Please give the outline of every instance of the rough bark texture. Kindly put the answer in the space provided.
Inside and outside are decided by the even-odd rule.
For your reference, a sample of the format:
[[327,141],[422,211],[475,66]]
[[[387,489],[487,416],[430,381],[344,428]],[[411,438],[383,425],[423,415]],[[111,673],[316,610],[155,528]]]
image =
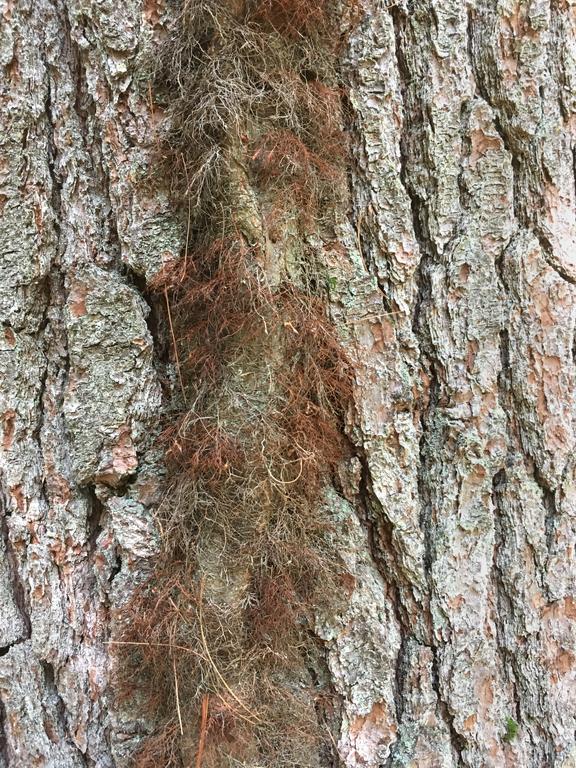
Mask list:
[[[442,768],[497,766],[574,768],[576,761],[575,383],[576,238],[575,219],[576,4],[571,0],[426,0],[393,3],[363,0],[342,61],[352,153],[348,206],[339,219],[338,242],[313,243],[331,269],[332,314],[355,365],[355,404],[347,427],[357,455],[342,468],[340,487],[329,492],[337,543],[356,582],[345,612],[317,620],[331,683],[341,705],[338,750],[342,766]],[[146,281],[181,251],[184,234],[160,185],[147,184],[158,116],[151,107],[146,68],[173,10],[162,0],[3,0],[0,4],[0,302],[3,326],[0,365],[2,529],[0,572],[0,768],[126,766],[146,727],[134,709],[112,704],[110,638],[126,597],[151,566],[158,546],[153,516],[161,490],[163,466],[153,440],[172,374]]]

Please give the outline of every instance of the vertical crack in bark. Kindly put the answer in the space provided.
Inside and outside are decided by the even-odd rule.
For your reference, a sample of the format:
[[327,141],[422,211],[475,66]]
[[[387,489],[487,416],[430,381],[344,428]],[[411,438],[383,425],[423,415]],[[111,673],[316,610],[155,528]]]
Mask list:
[[[497,605],[497,616],[514,616],[514,608],[512,600],[508,594],[498,562],[498,557],[504,545],[506,533],[502,521],[505,516],[503,502],[506,497],[507,478],[505,468],[494,474],[492,481],[492,502],[494,510],[495,530],[495,540],[492,564],[492,581],[495,589]],[[496,647],[501,660],[503,670],[507,673],[512,689],[516,709],[515,714],[517,722],[521,723],[522,719],[517,680],[514,668],[514,658],[507,648],[502,622],[496,622]]]
[[53,665],[45,660],[40,662],[44,678],[44,685],[47,696],[51,700],[54,716],[59,732],[59,739],[64,740],[69,746],[74,748],[75,752],[80,764],[88,768],[89,764],[87,756],[76,746],[71,734],[67,716],[67,709],[64,701],[58,689]]
[[[355,454],[361,465],[361,476],[359,497],[358,501],[360,508],[359,519],[366,531],[372,560],[384,582],[392,592],[391,600],[401,636],[401,643],[405,640],[407,635],[411,634],[410,627],[411,623],[410,613],[399,598],[399,584],[391,576],[396,570],[393,564],[386,559],[386,553],[392,553],[392,525],[388,520],[377,501],[371,485],[371,479],[370,471],[366,457],[363,451],[357,447]],[[378,504],[378,512],[372,510],[373,504]],[[377,537],[383,540],[377,542]]]
[[[406,693],[405,689],[408,672],[407,659],[407,653],[408,643],[412,635],[409,635],[400,623],[401,633],[400,646],[396,660],[395,678],[394,697],[396,720],[400,729],[406,706],[404,698]],[[402,738],[397,738],[395,742],[391,745],[390,752],[385,764],[380,768],[391,768],[396,764],[396,760],[399,752],[402,748]]]
[[[404,697],[405,683],[407,675],[406,652],[408,637],[406,633],[401,631],[400,646],[396,661],[395,680],[395,689],[394,694],[396,710],[396,719],[399,725],[404,715],[405,707]],[[395,751],[395,747],[400,744],[398,739],[392,747],[390,759],[394,757]]]
[[[428,275],[429,264],[438,256],[434,243],[428,231],[426,202],[421,200],[410,179],[410,163],[415,161],[413,154],[415,148],[413,144],[409,145],[410,133],[418,125],[418,115],[413,112],[419,105],[412,105],[408,97],[410,74],[403,50],[403,43],[409,21],[406,12],[397,6],[388,9],[394,23],[397,67],[400,80],[404,111],[404,118],[400,143],[401,181],[410,201],[414,233],[420,249],[420,261],[417,273],[417,297],[413,320],[413,330],[418,339],[422,367],[430,372],[430,397],[426,413],[421,416],[420,460],[418,470],[418,487],[421,507],[420,524],[423,532],[425,549],[424,566],[430,600],[434,590],[432,568],[434,560],[432,522],[432,511],[427,480],[428,466],[427,445],[430,421],[438,403],[439,393],[439,380],[434,359],[434,351],[422,316],[431,298],[430,281]],[[430,645],[433,655],[433,662],[431,683],[436,695],[438,711],[447,727],[456,765],[462,765],[462,752],[465,746],[465,740],[455,729],[452,715],[442,693],[438,668],[438,648],[434,636],[429,604],[423,607],[427,614],[427,624],[430,629]],[[420,111],[420,119],[424,120],[423,107]]]
[[8,739],[7,741],[6,726],[6,713],[4,704],[0,696],[0,768],[9,768]]
[[[514,615],[513,601],[508,592],[503,574],[500,568],[498,559],[506,540],[506,528],[502,521],[505,517],[504,501],[507,496],[506,490],[507,482],[506,467],[496,473],[492,479],[492,499],[494,526],[494,543],[491,570],[491,577],[496,599],[496,609],[495,632],[496,649],[504,671],[510,684],[515,704],[515,716],[517,724],[522,722],[521,707],[517,677],[513,656],[508,649],[505,636],[505,628],[500,617],[509,617]],[[511,451],[514,444],[514,430],[510,422],[512,417],[510,355],[510,342],[508,329],[504,328],[499,333],[500,369],[497,379],[499,401],[506,415],[506,427],[508,450],[507,464],[512,461]],[[495,268],[504,290],[506,291],[503,267],[504,249],[500,259],[496,259]]]
[[[546,54],[548,71],[554,72],[553,82],[557,86],[555,95],[560,114],[564,122],[568,122],[571,118],[571,111],[564,101],[563,93],[570,93],[572,89],[571,79],[567,76],[566,57],[566,40],[564,35],[561,3],[562,5],[562,0],[550,0],[550,31]],[[547,97],[545,93],[540,92],[541,100],[543,104]]]
[[57,150],[54,137],[55,125],[55,118],[53,112],[50,65],[43,50],[41,56],[45,70],[46,86],[45,113],[49,129],[47,136],[47,164],[52,183],[51,193],[52,195],[52,208],[54,212],[54,223],[57,245],[57,253],[60,257],[60,250],[59,250],[61,230],[61,215],[62,211],[61,204],[62,183],[56,167],[57,161]]
[[97,540],[103,529],[104,519],[106,512],[105,508],[96,495],[95,488],[91,485],[85,491],[88,502],[87,525],[88,551],[93,556],[97,545]]
[[[10,540],[7,520],[4,490],[3,487],[0,499],[0,532],[4,546],[4,553],[8,579],[11,586],[13,599],[23,624],[23,633],[9,644],[0,648],[0,657],[6,656],[11,648],[31,638],[31,623],[25,584],[20,571],[15,553]],[[0,768],[6,768],[10,766],[7,734],[6,729],[6,709],[0,692]]]
[[439,648],[436,644],[431,647],[433,656],[432,669],[432,687],[436,694],[438,702],[438,708],[443,720],[448,728],[450,737],[450,741],[454,755],[453,758],[455,762],[456,766],[464,766],[462,755],[466,748],[466,740],[456,729],[454,723],[454,718],[446,700],[443,697],[441,691],[441,680],[439,659],[438,658]]
[[[359,519],[366,532],[372,561],[387,587],[387,592],[396,621],[400,637],[400,645],[397,656],[393,690],[396,719],[399,727],[405,709],[404,694],[404,682],[406,674],[405,653],[409,639],[414,636],[412,629],[411,612],[401,599],[399,585],[390,577],[394,570],[386,561],[385,552],[392,552],[393,547],[392,543],[391,524],[387,526],[378,525],[378,535],[389,533],[385,541],[376,542],[375,515],[369,509],[376,497],[371,487],[370,471],[366,457],[360,449],[356,449],[356,455],[361,465],[361,478],[358,502]],[[401,744],[398,738],[391,746],[387,765],[394,757]],[[382,510],[377,518],[382,521],[387,520]]]
[[[371,559],[384,582],[393,593],[391,600],[401,635],[401,643],[403,647],[411,633],[410,611],[403,604],[400,594],[401,587],[410,595],[413,586],[409,580],[402,575],[401,568],[395,562],[393,539],[393,525],[371,487],[371,474],[365,451],[360,445],[356,445],[354,453],[361,465],[361,479],[357,512],[359,520],[366,532],[370,549]],[[371,230],[368,235],[363,225],[367,224],[364,214],[368,207],[365,197],[365,190],[371,186],[365,168],[370,168],[370,161],[366,157],[366,163],[356,162],[353,173],[348,176],[349,191],[352,204],[351,219],[355,226],[357,251],[362,260],[365,272],[373,278],[380,294],[384,313],[394,313],[388,290],[379,273],[372,247],[375,235]],[[350,136],[361,136],[362,132],[356,121],[354,106],[344,98],[343,118]],[[402,710],[401,691],[397,683],[395,694],[397,712]],[[363,154],[363,146],[358,142],[357,152]],[[400,665],[400,653],[396,662]]]
[[2,487],[0,501],[0,532],[3,542],[5,555],[5,559],[9,582],[12,588],[13,599],[22,620],[24,630],[21,636],[14,641],[11,645],[7,646],[8,649],[17,643],[25,641],[31,637],[31,622],[26,587],[18,565],[18,560],[10,539],[8,522],[7,521],[5,497],[4,489]]
[[[414,189],[409,177],[409,165],[416,160],[410,150],[408,144],[410,133],[418,125],[418,115],[414,115],[412,106],[408,99],[408,89],[411,77],[402,46],[402,41],[405,35],[407,20],[406,14],[399,6],[394,6],[388,9],[393,22],[395,33],[395,54],[403,104],[403,123],[399,146],[400,158],[400,180],[411,205],[413,231],[420,250],[420,260],[416,280],[418,289],[413,324],[415,335],[419,333],[419,322],[420,312],[425,301],[430,298],[429,282],[426,278],[425,272],[429,259],[437,256],[435,245],[429,235],[427,223],[427,213],[425,203]],[[423,121],[423,110],[419,113]]]
[[[496,601],[495,639],[497,652],[501,662],[502,669],[510,686],[515,707],[514,718],[519,725],[526,721],[521,695],[523,674],[516,656],[510,648],[506,636],[506,632],[514,631],[513,627],[507,627],[505,621],[512,622],[517,613],[515,606],[516,597],[511,593],[506,577],[498,560],[506,546],[509,527],[504,521],[510,518],[506,510],[514,496],[515,490],[509,486],[507,467],[514,467],[514,456],[524,456],[518,428],[515,422],[513,397],[511,389],[510,342],[508,329],[503,329],[500,333],[500,351],[501,365],[498,377],[498,389],[501,406],[506,415],[508,442],[508,455],[506,461],[506,467],[497,472],[492,479],[492,502],[494,513],[495,539],[491,575]],[[553,754],[548,735],[541,726],[530,719],[531,728],[526,731],[533,743],[533,751],[541,755],[541,760],[551,759]],[[549,599],[549,593],[543,569],[531,547],[534,565],[540,588]],[[537,742],[533,739],[532,726],[541,731],[541,740]],[[500,259],[497,265],[499,276],[503,284],[502,264]],[[549,491],[541,486],[543,494]]]
[[478,56],[474,41],[474,31],[475,11],[472,7],[468,9],[467,40],[468,54],[475,85],[479,96],[493,110],[494,127],[498,134],[506,151],[510,156],[513,174],[513,202],[514,214],[519,223],[526,227],[525,212],[522,204],[522,199],[519,189],[519,178],[522,169],[520,159],[514,151],[511,145],[509,136],[502,124],[501,112],[494,99],[489,92],[488,88],[484,81],[484,77],[478,62]]
[[149,288],[145,277],[124,264],[121,269],[124,279],[137,290],[148,311],[145,318],[146,324],[153,343],[154,366],[163,389],[167,404],[173,395],[170,379],[170,371],[173,365],[171,338],[167,313],[167,298],[163,292],[154,292]]
[[[511,689],[515,709],[513,718],[520,727],[528,721],[531,726],[526,731],[530,739],[535,760],[541,765],[555,765],[555,755],[553,737],[536,721],[529,714],[525,714],[521,696],[522,686],[520,682],[523,677],[517,656],[509,646],[505,634],[507,630],[503,622],[499,620],[496,624],[496,646],[503,670]],[[507,528],[501,521],[506,517],[505,504],[509,495],[506,469],[501,469],[493,478],[492,501],[495,513],[495,543],[491,574],[496,597],[496,615],[512,621],[516,614],[514,596],[509,593],[504,575],[498,563],[498,558],[506,543]],[[534,729],[540,734],[539,740],[534,737]],[[544,590],[546,585],[541,582],[540,587]],[[538,565],[535,561],[536,572],[539,573]]]
[[542,493],[542,501],[545,512],[545,531],[546,541],[549,557],[552,553],[555,533],[558,518],[560,515],[556,501],[556,492],[551,489],[539,471],[535,467],[534,472],[534,478]]
[[[428,361],[427,368],[430,375],[429,394],[429,401],[427,409],[420,415],[421,433],[419,448],[419,461],[418,486],[421,503],[420,525],[423,531],[425,547],[424,558],[424,567],[430,596],[433,590],[432,573],[432,565],[434,561],[434,538],[432,530],[432,506],[427,479],[429,467],[427,442],[429,437],[429,427],[431,416],[437,408],[440,395],[440,385],[435,366],[433,361]],[[430,637],[432,637],[432,626],[431,617],[429,616]]]
[[[337,691],[331,676],[328,661],[328,650],[325,643],[320,640],[315,632],[309,630],[308,634],[310,641],[310,652],[306,660],[306,670],[317,693],[314,709],[316,717],[321,728],[331,734],[337,733],[341,725],[342,711],[342,697]],[[319,750],[319,761],[321,768],[344,768],[344,764],[341,759],[336,741],[332,737],[321,744]],[[326,697],[331,701],[329,710],[323,705]]]
[[360,508],[359,519],[366,531],[370,548],[372,561],[391,593],[390,597],[401,634],[405,636],[412,635],[412,618],[417,605],[405,605],[404,600],[400,598],[401,593],[412,602],[412,583],[402,575],[401,569],[397,566],[393,541],[393,525],[387,516],[372,487],[370,470],[367,458],[363,449],[357,446],[354,453],[361,466],[361,478],[358,504]]
[[[515,422],[515,412],[511,378],[510,349],[509,330],[505,329],[500,332],[500,350],[501,368],[498,378],[499,397],[503,410],[507,414],[508,460],[510,462],[512,452],[516,451],[519,455],[524,456],[524,450],[521,442],[520,431]],[[535,465],[531,469],[531,474],[541,491],[542,495],[542,501],[545,512],[545,530],[548,553],[552,552],[554,534],[559,512],[556,501],[556,495]],[[504,261],[506,249],[504,248],[495,263],[497,273],[506,297],[509,293],[504,266]],[[548,599],[552,599],[545,576],[546,568],[534,558],[534,563],[540,587]],[[500,513],[500,506],[495,506],[495,518]]]

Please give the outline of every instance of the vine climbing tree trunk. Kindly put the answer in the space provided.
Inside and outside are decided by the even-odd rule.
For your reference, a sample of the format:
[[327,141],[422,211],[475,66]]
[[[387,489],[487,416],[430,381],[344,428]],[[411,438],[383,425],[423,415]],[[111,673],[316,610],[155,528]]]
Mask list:
[[[267,539],[266,566],[274,570],[271,519],[280,499],[308,536],[311,506],[340,568],[329,588],[341,594],[301,616],[289,655],[270,643],[265,669],[321,734],[310,742],[305,766],[469,768],[576,768],[576,5],[574,0],[361,0],[311,9],[296,0],[206,3],[208,38],[190,40],[188,55],[194,70],[212,62],[258,92],[221,140],[216,121],[204,133],[212,156],[226,164],[213,176],[226,187],[225,203],[204,214],[238,239],[225,253],[247,261],[235,297],[258,276],[257,310],[262,339],[240,337],[242,352],[212,335],[225,369],[209,404],[238,438],[233,420],[254,426],[251,448],[262,445],[263,465],[248,462],[257,490],[242,479],[242,508],[229,472],[225,484],[227,509],[255,510],[251,538]],[[216,681],[200,680],[200,700],[189,703],[169,635],[165,655],[175,672],[168,689],[168,721],[183,743],[143,757],[157,731],[161,704],[137,684],[132,696],[116,689],[134,594],[157,583],[157,563],[167,561],[163,526],[156,515],[174,482],[159,434],[195,377],[184,382],[182,298],[162,276],[167,267],[177,270],[200,243],[210,255],[197,210],[209,194],[188,177],[176,202],[170,172],[159,160],[178,116],[179,141],[193,122],[170,99],[183,83],[160,88],[153,73],[158,56],[197,0],[0,0],[0,768],[301,764],[269,753],[259,719],[205,642],[206,600],[250,637],[246,619],[263,606],[259,553],[242,549],[242,568],[222,577],[223,536],[205,532],[191,513],[201,647],[184,660],[192,668],[209,658]],[[344,404],[329,392],[325,401],[348,447],[337,455],[313,454],[322,463],[306,492],[284,490],[299,481],[315,447],[304,442],[323,413],[318,391],[330,371],[332,389],[341,381],[331,332],[346,358],[352,389]],[[319,144],[318,103],[334,117],[347,141],[341,168]],[[252,50],[251,65],[234,67],[237,47],[219,57],[228,29],[212,8],[227,8],[230,41],[240,28]],[[254,741],[237,739],[234,725],[225,750],[214,747],[225,713],[256,723]],[[333,35],[321,66],[307,47],[326,13]],[[207,317],[221,295],[192,277],[194,303]],[[313,394],[283,396],[297,372],[319,376]],[[208,79],[199,114],[223,116],[214,80]],[[286,559],[287,602],[296,600],[300,572]],[[296,647],[303,659],[290,673],[268,659],[290,656]],[[272,401],[280,422],[258,433],[260,416]],[[258,99],[276,86],[285,100],[265,111]],[[309,99],[292,123],[276,107]]]

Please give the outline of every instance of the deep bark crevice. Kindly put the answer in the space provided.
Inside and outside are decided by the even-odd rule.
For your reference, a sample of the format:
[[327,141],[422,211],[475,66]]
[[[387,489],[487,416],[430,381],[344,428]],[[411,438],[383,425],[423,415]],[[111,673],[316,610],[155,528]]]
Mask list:
[[[433,361],[428,360],[425,370],[429,372],[430,379],[429,388],[429,399],[426,410],[420,414],[421,435],[419,445],[419,460],[418,483],[419,497],[421,502],[420,525],[423,531],[425,547],[424,554],[424,569],[429,590],[431,596],[433,590],[432,575],[432,566],[435,558],[434,551],[434,540],[432,526],[432,503],[428,479],[429,465],[428,443],[431,420],[439,404],[440,394],[440,382],[436,371],[436,367]],[[432,627],[430,622],[430,631],[432,634]]]
[[54,718],[59,731],[59,737],[65,741],[73,750],[83,766],[89,768],[90,764],[86,755],[76,746],[74,741],[71,737],[66,705],[58,689],[54,668],[52,664],[46,661],[40,662],[43,673],[45,690],[47,696],[51,701]]
[[6,712],[4,704],[0,696],[0,768],[9,768],[9,760],[8,741],[6,731]]
[[[494,586],[499,615],[511,617],[515,615],[513,601],[506,589],[502,573],[498,563],[499,556],[505,544],[505,526],[503,522],[506,516],[503,504],[506,497],[507,480],[506,469],[501,469],[494,476],[492,480],[492,504],[494,509],[495,531],[495,539],[492,563],[492,582]],[[521,715],[520,702],[518,694],[518,686],[513,668],[513,657],[506,646],[504,635],[504,628],[501,622],[496,622],[496,632],[497,648],[502,664],[512,688],[513,696],[516,708],[515,714],[518,722],[521,723]]]
[[[394,695],[396,710],[396,719],[399,725],[402,721],[406,705],[405,698],[405,684],[408,670],[406,660],[406,652],[409,636],[403,632],[401,635],[400,646],[396,660],[395,679],[395,686]],[[398,739],[391,749],[391,759],[394,754],[394,746],[400,744]]]
[[25,581],[21,573],[19,566],[18,558],[11,541],[8,522],[5,513],[6,506],[4,492],[2,492],[2,497],[0,500],[0,533],[4,546],[5,560],[11,586],[13,599],[21,618],[24,627],[23,632],[12,645],[30,638],[32,630],[31,624],[29,602]]
[[431,649],[433,654],[431,682],[437,697],[437,706],[442,719],[448,728],[451,743],[457,768],[466,765],[463,761],[463,754],[466,749],[467,745],[466,739],[457,730],[454,723],[454,714],[452,713],[446,700],[442,693],[442,680],[440,672],[440,665],[438,655],[439,648],[433,645]]
[[87,547],[89,552],[93,554],[97,546],[97,541],[105,525],[105,517],[107,513],[106,509],[96,494],[96,488],[92,485],[88,485],[85,492],[88,504],[87,519],[86,528],[87,526]]
[[401,636],[401,642],[412,633],[412,623],[411,616],[416,608],[416,602],[413,596],[413,584],[402,575],[402,570],[395,557],[393,541],[393,525],[377,498],[371,486],[371,475],[365,453],[357,447],[355,454],[362,466],[360,487],[357,502],[359,513],[359,519],[366,531],[372,560],[387,587]]
[[539,472],[535,468],[534,476],[542,491],[542,500],[545,513],[545,523],[544,521],[546,542],[549,555],[551,555],[555,541],[555,534],[557,522],[560,516],[556,499],[556,491],[550,489],[544,481]]
[[129,285],[135,288],[146,306],[145,321],[153,343],[154,365],[159,377],[167,403],[172,395],[173,383],[169,381],[170,371],[175,365],[173,346],[171,337],[168,310],[168,298],[165,292],[156,292],[150,289],[145,277],[132,269],[126,264],[121,264],[120,273]]
[[[357,449],[356,454],[361,464],[361,481],[356,506],[359,519],[366,533],[372,561],[386,586],[400,636],[400,646],[397,654],[393,691],[397,723],[400,728],[405,707],[405,689],[404,682],[406,674],[405,656],[408,639],[413,636],[413,623],[410,609],[401,598],[398,580],[400,577],[398,569],[387,558],[393,554],[392,535],[392,526],[386,518],[384,511],[380,509],[379,514],[375,516],[371,508],[375,500],[374,492],[371,488],[370,472],[365,455]],[[401,741],[397,740],[391,745],[389,759],[392,759]],[[404,588],[410,592],[412,585],[406,581]],[[415,603],[411,610],[419,610]]]

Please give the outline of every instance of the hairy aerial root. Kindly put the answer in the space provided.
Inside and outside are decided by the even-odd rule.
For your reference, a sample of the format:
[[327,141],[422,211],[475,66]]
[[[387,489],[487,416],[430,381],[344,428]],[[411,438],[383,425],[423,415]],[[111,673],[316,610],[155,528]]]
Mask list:
[[281,260],[269,250],[272,222],[296,215],[301,242],[323,225],[338,199],[346,153],[335,64],[338,36],[323,0],[312,6],[302,0],[185,0],[160,54],[154,88],[168,103],[169,126],[159,147],[158,173],[170,180],[171,192],[183,212],[187,234],[183,257],[161,269],[150,287],[165,296],[179,382],[161,437],[168,469],[167,490],[157,515],[163,546],[151,579],[136,590],[117,621],[117,696],[139,702],[157,726],[135,757],[135,768],[251,766],[318,768],[320,752],[330,740],[322,714],[328,695],[308,674],[308,658],[318,652],[313,620],[318,610],[335,608],[336,595],[346,593],[346,573],[331,543],[331,520],[321,495],[348,451],[343,426],[352,386],[349,364],[327,315],[322,268],[311,262]]

